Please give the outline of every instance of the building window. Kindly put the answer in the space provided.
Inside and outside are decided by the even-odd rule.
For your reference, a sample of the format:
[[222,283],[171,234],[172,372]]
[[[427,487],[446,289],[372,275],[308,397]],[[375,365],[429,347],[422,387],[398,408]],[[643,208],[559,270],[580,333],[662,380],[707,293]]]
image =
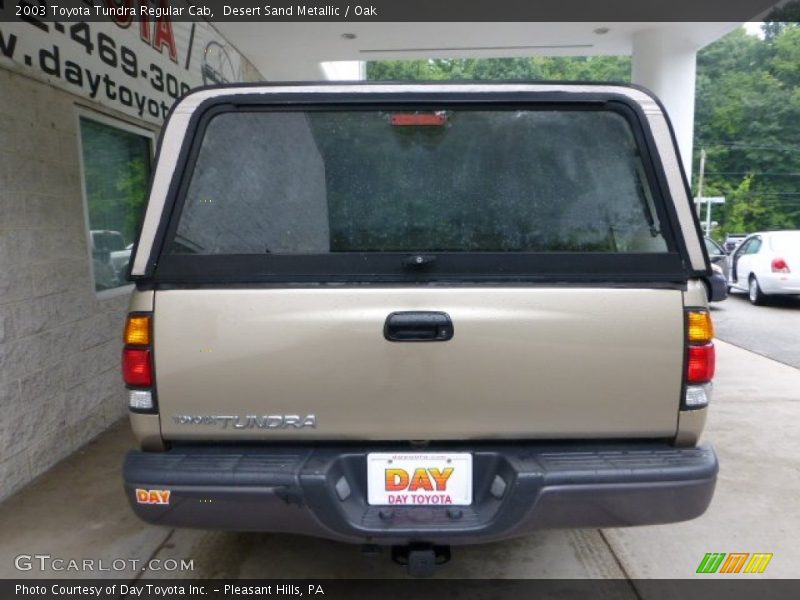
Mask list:
[[101,292],[128,285],[127,273],[133,244],[145,208],[148,182],[150,177],[153,137],[148,131],[121,124],[115,121],[80,115],[79,120],[84,192],[85,197],[89,244],[95,290]]

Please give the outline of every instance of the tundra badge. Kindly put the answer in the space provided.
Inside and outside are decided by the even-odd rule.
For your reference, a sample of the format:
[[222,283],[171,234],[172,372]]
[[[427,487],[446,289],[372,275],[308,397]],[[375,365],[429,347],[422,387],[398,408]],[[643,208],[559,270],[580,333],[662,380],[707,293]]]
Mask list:
[[270,415],[258,416],[252,415],[240,416],[177,415],[172,418],[177,425],[204,425],[221,426],[221,429],[255,429],[286,429],[292,427],[297,429],[306,428],[316,428],[316,416],[312,414],[304,417],[297,415]]

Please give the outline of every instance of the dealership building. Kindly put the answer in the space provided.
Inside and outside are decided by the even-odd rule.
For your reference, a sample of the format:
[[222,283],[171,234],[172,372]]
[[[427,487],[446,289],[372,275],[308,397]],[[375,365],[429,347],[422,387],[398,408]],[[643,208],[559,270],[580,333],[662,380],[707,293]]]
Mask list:
[[173,101],[190,88],[225,81],[263,80],[262,74],[208,23],[153,19],[136,22],[110,19],[81,23],[29,21],[0,21],[0,309],[0,500],[97,435],[125,414],[124,394],[119,372],[121,325],[131,287],[124,276],[146,191],[159,130]]
[[206,22],[153,17],[140,20],[112,14],[103,20],[47,22],[33,18],[0,20],[0,415],[0,501],[126,415],[126,398],[119,373],[122,324],[131,288],[125,274],[144,203],[159,131],[170,107],[184,92],[199,86],[226,81],[363,79],[364,61],[380,59],[552,55],[632,55],[632,81],[649,87],[662,98],[672,118],[687,172],[691,167],[696,51],[736,27],[739,23],[562,23],[323,23]]

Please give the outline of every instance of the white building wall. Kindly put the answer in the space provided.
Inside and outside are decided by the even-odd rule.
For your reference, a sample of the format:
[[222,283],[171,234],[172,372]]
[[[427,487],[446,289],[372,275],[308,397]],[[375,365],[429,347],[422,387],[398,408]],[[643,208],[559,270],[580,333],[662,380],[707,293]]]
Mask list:
[[[130,288],[96,293],[91,271],[92,256],[88,242],[87,216],[83,188],[78,115],[97,116],[123,129],[131,126],[157,137],[162,118],[119,101],[121,86],[161,103],[172,103],[169,93],[155,94],[149,77],[128,78],[123,72],[82,54],[81,47],[64,35],[39,30],[21,22],[0,23],[0,32],[6,42],[16,36],[15,54],[0,56],[0,502],[127,414],[126,399],[120,373],[121,336]],[[156,63],[165,74],[173,71],[177,80],[192,86],[204,84],[208,69],[233,81],[261,79],[259,72],[206,23],[173,23],[179,60],[171,61],[165,48],[155,49],[139,38],[138,29],[124,29],[109,23],[90,23],[92,35],[103,32],[138,52],[140,65]],[[105,74],[116,81],[112,93],[92,93],[88,75],[80,86],[66,79],[66,65],[71,58],[95,78]],[[39,47],[51,52],[58,43],[59,76],[41,69]],[[25,56],[34,58],[26,65]]]
[[632,68],[632,82],[650,89],[663,103],[671,120],[680,151],[684,168],[691,182],[694,125],[697,45],[672,32],[667,33],[659,30],[646,30],[635,33],[633,37]]
[[129,296],[123,293],[111,299],[98,300],[91,277],[82,191],[76,112],[82,101],[77,97],[46,84],[5,69],[0,69],[0,284],[0,483],[0,501],[89,440],[125,414],[124,394],[119,372],[122,321]]

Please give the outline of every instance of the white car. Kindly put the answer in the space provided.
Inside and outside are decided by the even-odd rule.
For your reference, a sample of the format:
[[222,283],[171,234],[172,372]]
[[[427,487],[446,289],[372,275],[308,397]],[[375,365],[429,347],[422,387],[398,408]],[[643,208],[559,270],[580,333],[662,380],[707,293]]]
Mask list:
[[122,233],[110,230],[91,230],[91,235],[93,256],[95,260],[95,272],[98,273],[97,262],[101,262],[111,267],[114,280],[113,284],[110,284],[106,287],[114,287],[125,284],[127,279],[127,270],[133,246],[132,242],[126,246]]
[[747,291],[751,304],[762,305],[768,296],[777,295],[800,295],[800,229],[790,231],[776,231],[755,233],[748,236],[730,257],[729,289]]
[[110,262],[120,282],[125,283],[127,280],[127,275],[130,258],[132,252],[133,244],[131,243],[121,250],[117,250],[110,252]]

